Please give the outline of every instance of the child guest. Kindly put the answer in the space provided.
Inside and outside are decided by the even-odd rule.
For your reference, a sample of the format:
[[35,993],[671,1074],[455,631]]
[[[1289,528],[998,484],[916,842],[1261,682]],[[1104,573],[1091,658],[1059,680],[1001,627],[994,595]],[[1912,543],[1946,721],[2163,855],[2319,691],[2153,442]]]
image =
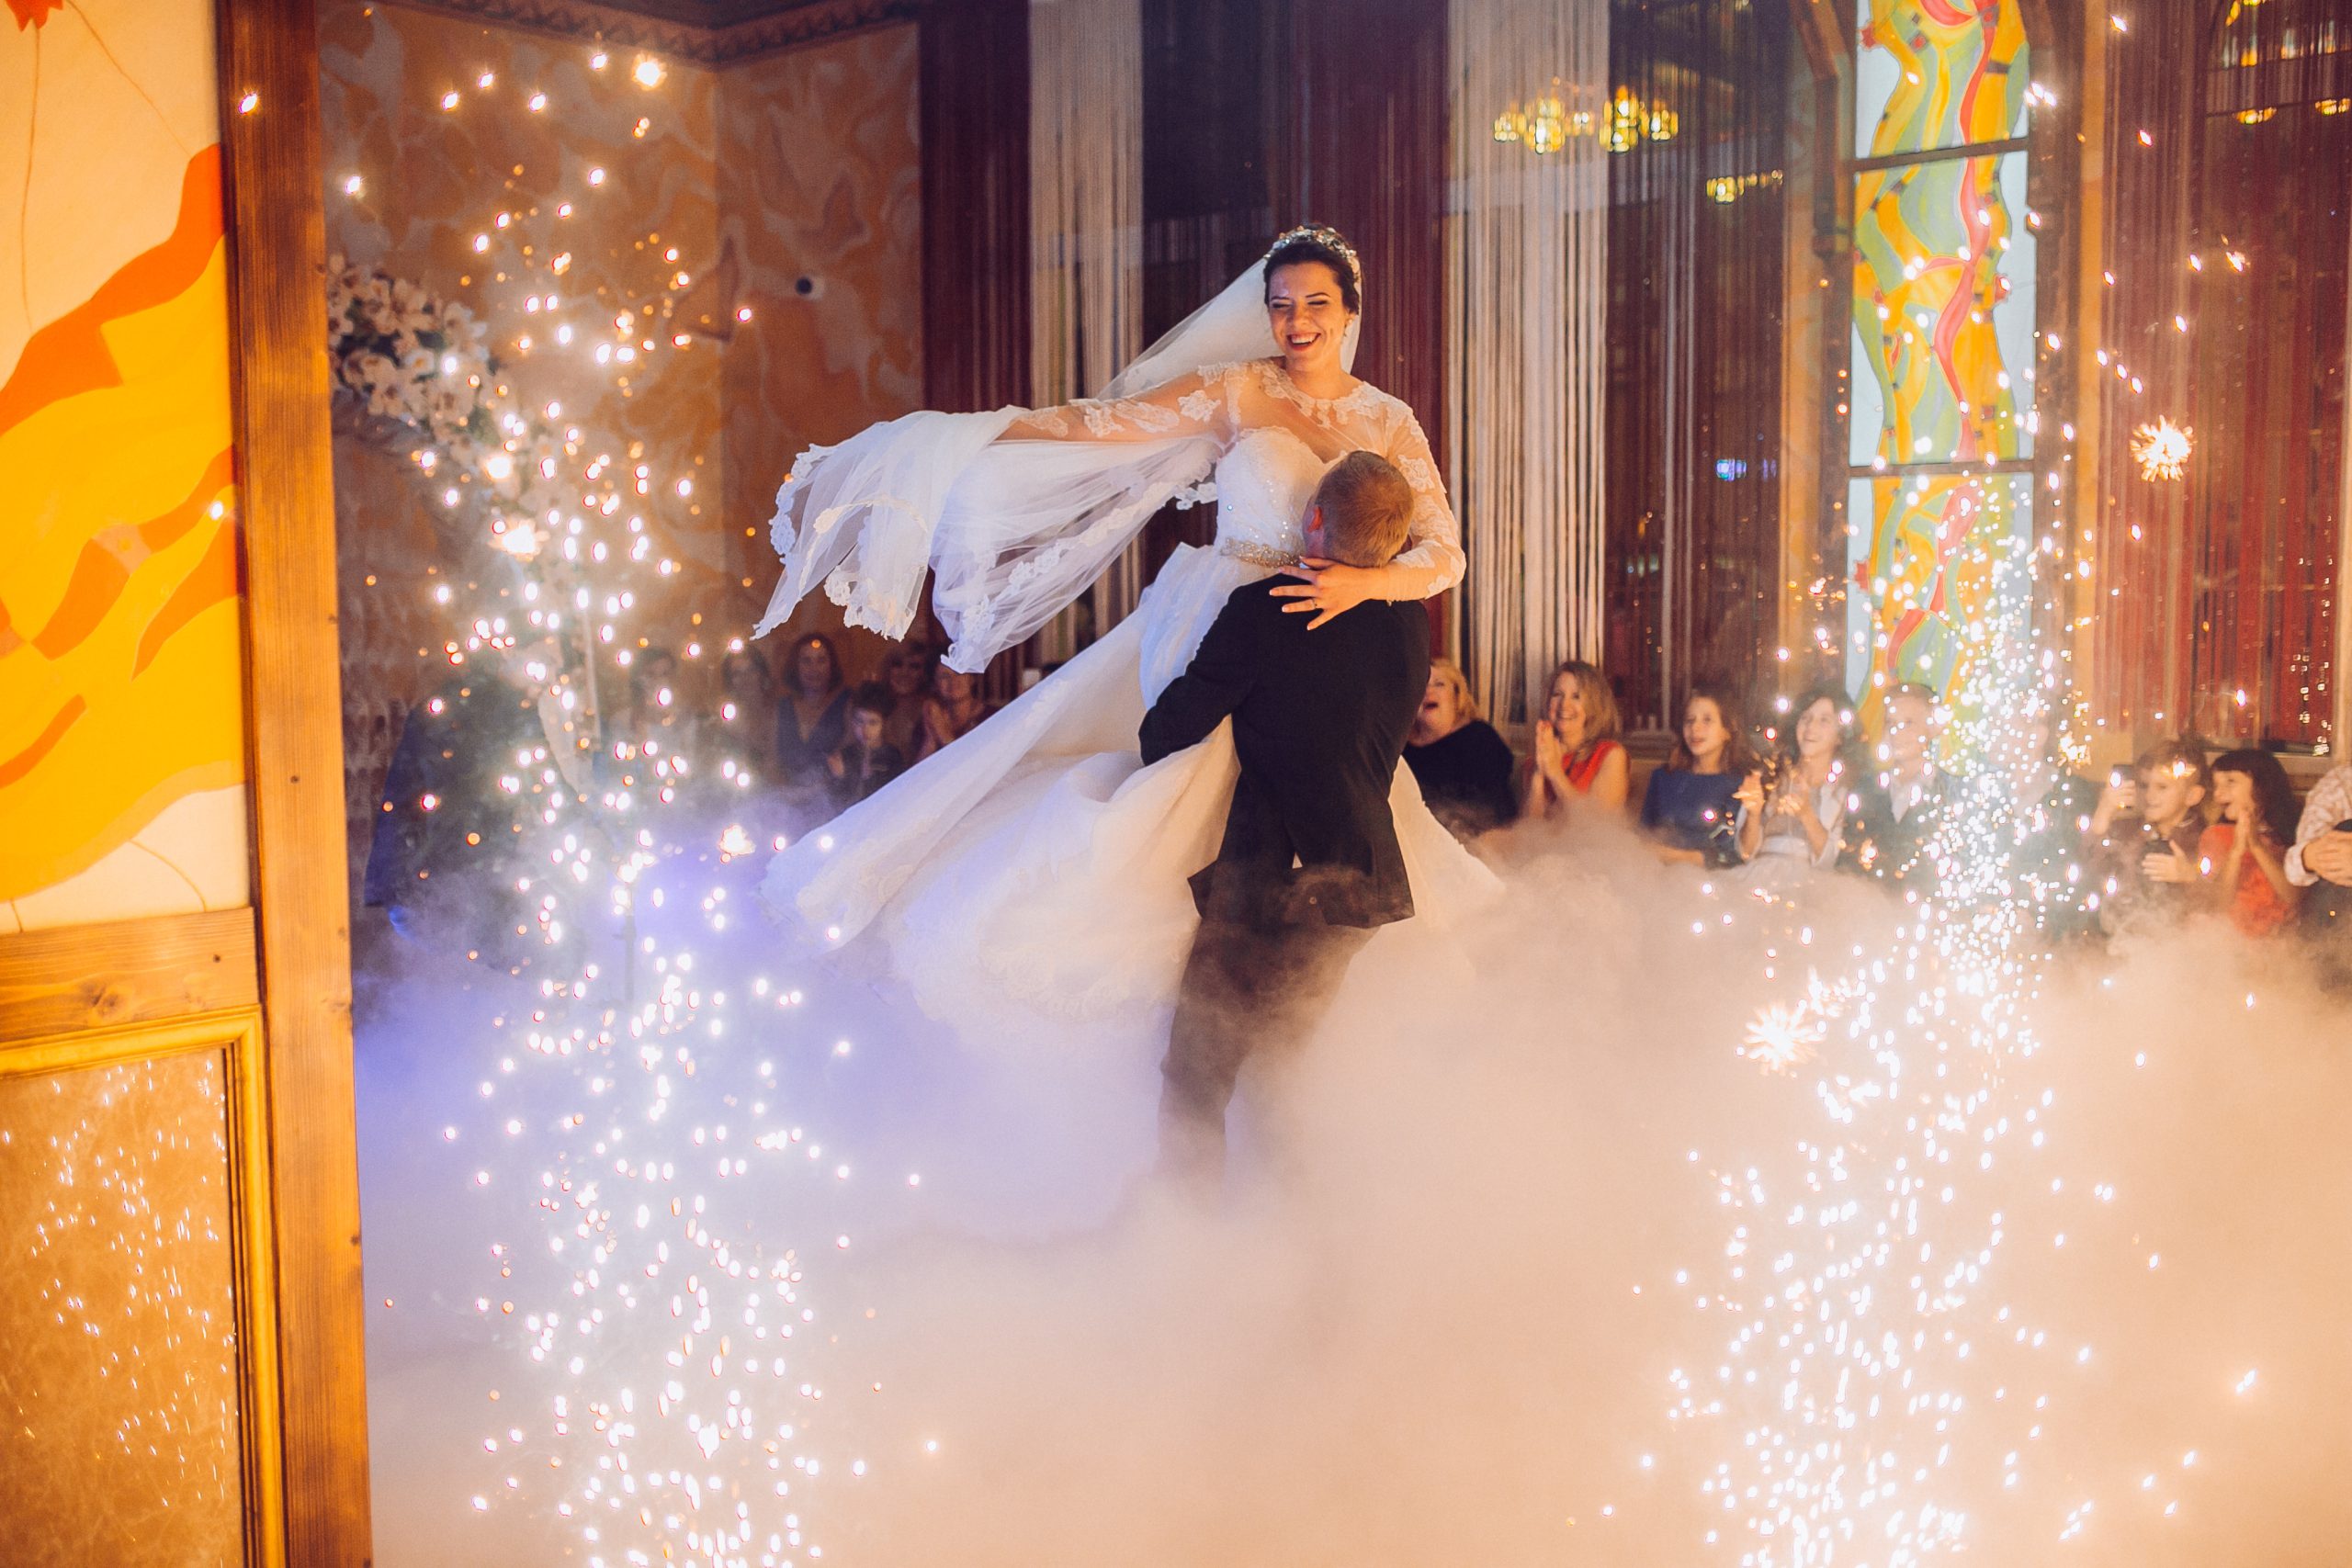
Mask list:
[[1847,805],[1853,783],[1845,753],[1850,739],[1852,709],[1842,690],[1824,685],[1803,693],[1789,705],[1785,746],[1763,769],[1748,773],[1740,787],[1737,841],[1740,856],[1753,866],[1752,875],[1766,886],[1790,886],[1835,865],[1840,852]]
[[2206,829],[2199,843],[2199,868],[2212,885],[2220,905],[2238,930],[2254,937],[2277,933],[2294,919],[2301,892],[2289,877],[2285,855],[2293,843],[2299,809],[2291,784],[2276,756],[2256,749],[2226,752],[2211,765],[2212,794],[2221,819]]
[[2131,773],[2119,773],[2103,793],[2089,827],[2096,874],[2093,896],[2099,900],[2100,927],[2110,933],[2182,910],[2188,893],[2203,880],[2197,852],[2205,826],[2202,809],[2211,784],[2202,746],[2190,739],[2163,741],[2140,758]]
[[1721,866],[1737,863],[1734,836],[1735,794],[1755,764],[1738,705],[1724,688],[1707,683],[1696,684],[1687,700],[1678,742],[1667,766],[1651,774],[1641,813],[1641,826],[1657,842],[1659,858],[1668,863]]
[[826,760],[829,792],[836,807],[843,809],[868,797],[897,775],[905,766],[903,754],[885,739],[886,725],[896,700],[888,684],[870,682],[859,687],[850,701],[846,739]]

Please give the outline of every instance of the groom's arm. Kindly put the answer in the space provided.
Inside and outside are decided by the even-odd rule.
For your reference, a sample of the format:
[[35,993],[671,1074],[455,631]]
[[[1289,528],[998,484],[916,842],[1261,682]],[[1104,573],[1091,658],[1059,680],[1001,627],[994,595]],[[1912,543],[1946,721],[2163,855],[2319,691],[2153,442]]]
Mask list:
[[1253,601],[1230,598],[1209,628],[1187,670],[1168,686],[1142,721],[1138,740],[1147,765],[1205,739],[1239,705],[1254,684],[1256,668],[1254,622],[1270,602],[1261,597]]

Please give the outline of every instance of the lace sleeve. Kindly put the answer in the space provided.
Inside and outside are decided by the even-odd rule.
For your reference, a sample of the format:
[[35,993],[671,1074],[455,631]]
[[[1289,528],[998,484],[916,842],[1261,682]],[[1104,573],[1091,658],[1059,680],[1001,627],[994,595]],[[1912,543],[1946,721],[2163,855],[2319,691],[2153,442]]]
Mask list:
[[1232,436],[1231,367],[1216,367],[1187,374],[1134,397],[1114,400],[1083,399],[1035,412],[1013,422],[1000,439],[1096,442],[1138,441],[1187,436],[1209,436],[1223,443]]
[[1458,525],[1452,511],[1443,482],[1424,432],[1409,410],[1399,409],[1403,416],[1386,454],[1408,481],[1415,494],[1416,503],[1408,535],[1411,545],[1393,564],[1423,571],[1429,579],[1421,595],[1428,598],[1450,590],[1461,581],[1466,567]]

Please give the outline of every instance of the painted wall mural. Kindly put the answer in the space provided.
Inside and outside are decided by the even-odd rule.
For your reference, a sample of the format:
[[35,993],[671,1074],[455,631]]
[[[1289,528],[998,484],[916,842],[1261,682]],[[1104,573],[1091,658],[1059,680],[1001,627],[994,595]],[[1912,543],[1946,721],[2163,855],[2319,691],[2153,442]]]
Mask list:
[[2026,154],[2012,144],[2025,126],[2027,41],[2018,0],[1867,0],[1856,36],[1855,219],[1849,480],[1849,679],[1873,725],[1886,688],[1900,682],[1925,682],[1950,697],[1966,677],[1967,626],[1989,604],[1994,553],[2031,530],[2031,488],[2020,473],[2032,457],[2035,248],[2026,217]]
[[0,493],[0,931],[239,906],[249,899],[238,575],[213,11],[209,0],[7,0],[14,28],[0,32],[0,102],[26,110],[25,131],[0,147],[0,468],[11,480]]

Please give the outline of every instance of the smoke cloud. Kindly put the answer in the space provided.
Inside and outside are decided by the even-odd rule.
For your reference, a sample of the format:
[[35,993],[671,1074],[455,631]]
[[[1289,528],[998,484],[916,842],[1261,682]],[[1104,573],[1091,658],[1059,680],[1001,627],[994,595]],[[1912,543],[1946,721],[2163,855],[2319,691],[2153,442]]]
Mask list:
[[2352,1373],[2346,1017],[2284,948],[2250,948],[2217,927],[1990,972],[1871,887],[1833,882],[1800,912],[1655,866],[1630,837],[1589,827],[1502,841],[1505,897],[1452,946],[1408,930],[1370,949],[1312,1038],[1269,1043],[1245,1077],[1225,1199],[1203,1207],[1149,1179],[1159,1033],[1132,1021],[1091,1043],[966,1038],[906,1009],[885,976],[775,961],[775,937],[744,907],[747,862],[676,868],[657,943],[684,1029],[608,1053],[519,1050],[531,979],[388,967],[362,1007],[362,1122],[371,1298],[370,1359],[379,1556],[384,1562],[673,1561],[873,1564],[1903,1564],[1960,1552],[1988,1562],[2226,1565],[2333,1562],[2352,1530]]

